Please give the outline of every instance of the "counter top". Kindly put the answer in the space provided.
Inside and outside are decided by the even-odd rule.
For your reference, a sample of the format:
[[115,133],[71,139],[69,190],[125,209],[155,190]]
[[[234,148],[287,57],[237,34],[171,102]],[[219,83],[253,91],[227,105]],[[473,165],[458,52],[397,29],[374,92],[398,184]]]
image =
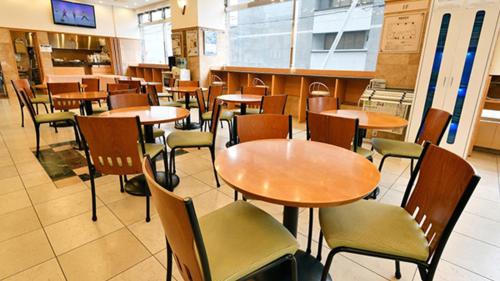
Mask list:
[[67,62],[69,61],[59,62],[53,61],[53,66],[56,67],[80,67],[103,66],[109,66],[112,64],[109,62]]

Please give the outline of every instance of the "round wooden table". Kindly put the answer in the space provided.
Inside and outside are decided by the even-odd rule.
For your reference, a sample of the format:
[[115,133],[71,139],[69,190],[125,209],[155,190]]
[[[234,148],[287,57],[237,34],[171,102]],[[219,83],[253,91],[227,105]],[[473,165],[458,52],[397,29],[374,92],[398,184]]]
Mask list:
[[390,129],[406,127],[408,123],[408,121],[400,117],[383,113],[373,112],[358,110],[353,110],[342,109],[338,110],[330,110],[321,112],[321,114],[333,116],[355,118],[359,119],[359,127],[366,129]]
[[[148,143],[156,143],[153,134],[153,126],[156,124],[166,123],[181,120],[189,116],[189,111],[183,108],[164,106],[141,106],[139,107],[132,107],[116,109],[101,113],[99,117],[134,117],[138,116],[142,125],[144,126],[145,136],[145,141]],[[175,188],[179,183],[179,177],[174,174],[168,174],[168,181],[166,173],[157,172],[157,179],[164,187]],[[139,193],[141,191],[136,191],[144,187],[145,179],[143,176],[138,176],[128,181],[130,184],[128,188],[135,189],[134,193]],[[164,167],[167,172],[169,167]]]
[[[48,88],[47,84],[43,83],[45,84],[39,84],[32,86],[36,89],[43,90],[47,90]],[[87,85],[85,84],[80,84],[80,87],[83,91],[86,87],[87,89]],[[67,83],[71,83],[73,82],[69,82]]]
[[[184,95],[185,108],[189,111],[190,109],[190,97],[191,95],[195,95],[198,90],[202,88],[198,87],[169,87],[165,89],[168,91]],[[176,125],[176,128],[182,130],[188,130],[195,129],[199,128],[200,125],[197,123],[191,123],[191,119],[190,116],[188,116],[184,125]]]
[[[332,145],[316,142],[300,140],[259,140],[236,145],[220,152],[217,156],[215,162],[215,167],[219,175],[233,188],[247,197],[277,204],[284,205],[283,224],[293,235],[297,236],[298,214],[299,207],[309,208],[338,206],[359,200],[371,193],[380,180],[380,173],[372,163],[363,157],[349,150]],[[299,280],[319,280],[322,272],[322,265],[313,257],[305,252],[299,251],[297,258],[299,266]]]
[[246,114],[246,109],[248,104],[258,104],[262,101],[262,96],[256,95],[231,94],[227,94],[229,95],[222,95],[217,97],[217,99],[221,100],[227,103],[236,103],[240,104],[240,112],[241,116]]
[[95,92],[72,92],[55,95],[54,94],[53,99],[64,100],[69,100],[73,101],[76,100],[83,101],[86,114],[88,116],[92,115],[93,113],[92,101],[106,100],[107,96],[107,92],[103,91],[97,91]]

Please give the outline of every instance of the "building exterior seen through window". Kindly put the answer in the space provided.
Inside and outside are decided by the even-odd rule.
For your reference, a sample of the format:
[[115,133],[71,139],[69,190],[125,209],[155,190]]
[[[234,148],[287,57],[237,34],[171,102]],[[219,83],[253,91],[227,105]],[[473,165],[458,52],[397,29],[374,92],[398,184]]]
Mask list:
[[142,47],[142,62],[147,63],[164,64],[168,62],[168,57],[172,55],[171,25],[170,18],[170,8],[163,8],[145,12],[138,14],[138,19],[140,28]]

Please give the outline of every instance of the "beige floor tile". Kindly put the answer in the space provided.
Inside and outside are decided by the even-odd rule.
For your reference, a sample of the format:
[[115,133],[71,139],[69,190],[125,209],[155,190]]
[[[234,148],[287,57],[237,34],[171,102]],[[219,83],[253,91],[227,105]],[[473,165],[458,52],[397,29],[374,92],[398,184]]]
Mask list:
[[0,181],[0,195],[23,189],[24,189],[24,186],[19,176],[15,176],[13,177],[2,179]]
[[8,166],[11,166],[15,164],[11,158],[9,153],[7,153],[3,155],[0,155],[0,168]]
[[[209,169],[198,173],[193,174],[192,177],[193,177],[208,185],[209,185],[212,187],[217,187],[215,177],[214,172],[212,168]],[[219,183],[222,185],[226,184],[226,183],[219,175]]]
[[[144,197],[129,196],[127,198],[111,203],[107,205],[115,215],[119,218],[121,222],[127,225],[143,220],[145,221],[146,215],[146,198]],[[153,206],[151,201],[150,215],[152,216],[156,214],[156,210]]]
[[47,235],[56,255],[60,255],[77,247],[106,235],[117,230],[124,225],[104,206],[97,209],[98,215],[98,220],[95,222],[91,220],[92,213],[88,212],[51,225],[45,228]]
[[194,197],[193,200],[197,216],[200,217],[205,215],[216,210],[225,206],[233,202],[233,198],[232,198],[225,194],[217,190],[211,190],[207,192]]
[[38,204],[70,195],[87,190],[87,187],[81,182],[81,183],[63,187],[56,187],[56,185],[52,183],[47,183],[36,186],[31,187],[27,189],[27,191],[33,203],[34,204]]
[[133,224],[128,227],[131,232],[138,238],[141,243],[145,245],[148,250],[152,253],[155,253],[161,250],[166,248],[165,238],[164,233],[160,219],[158,215],[152,217],[150,222],[148,223],[143,220],[137,222]]
[[[486,281],[490,279],[482,277],[469,271],[465,269],[452,264],[442,259],[439,264],[436,272],[434,278],[435,281]],[[420,275],[417,273],[412,281],[421,281]]]
[[25,162],[16,163],[16,166],[18,171],[20,175],[28,174],[38,172],[43,172],[44,170],[43,168],[37,160],[29,160]]
[[153,257],[151,257],[136,265],[130,269],[126,271],[109,280],[111,281],[164,281],[166,272],[165,268]]
[[0,243],[0,264],[2,265],[0,268],[0,279],[14,274],[46,261],[54,256],[49,244],[43,231],[40,229],[14,238]]
[[332,265],[329,271],[331,275],[333,280],[348,280],[379,281],[386,280],[386,279],[364,267],[348,259],[341,255],[336,255],[333,260]]
[[[35,206],[35,210],[36,209],[42,223],[42,225],[46,226],[66,219],[83,213],[88,211],[92,209],[91,196],[90,191],[83,191],[57,199],[46,202]],[[97,198],[97,207],[102,206],[102,202]]]
[[69,252],[59,257],[60,264],[66,276],[69,281],[78,280],[91,280],[95,281],[106,280],[130,268],[134,265],[148,258],[149,254],[136,238],[127,229],[122,229],[108,235]]
[[52,259],[48,261],[33,267],[29,269],[8,278],[3,281],[66,281],[62,272],[56,259]]
[[500,203],[493,201],[476,198],[471,198],[467,204],[465,210],[467,212],[474,214],[500,222]]
[[176,168],[180,169],[181,170],[188,175],[190,175],[201,172],[208,169],[212,168],[212,163],[210,160],[202,158],[196,157],[195,160],[176,161]]
[[35,186],[46,183],[50,183],[52,182],[50,178],[45,171],[41,172],[37,172],[28,174],[21,175],[21,178],[26,188],[32,187]]
[[405,194],[401,192],[396,190],[390,189],[386,191],[388,192],[382,193],[381,192],[382,196],[381,197],[380,202],[393,205],[400,206],[401,204],[402,199],[404,195]]
[[[114,175],[105,175],[107,176],[102,176],[95,179],[96,189],[99,185],[100,186],[112,183],[116,184],[116,186],[119,186],[119,177]],[[90,180],[84,182],[86,185],[90,187]]]
[[111,181],[111,182],[103,184],[97,185],[96,183],[96,193],[98,197],[99,198],[106,204],[120,200],[130,196],[125,192],[120,192],[120,184],[114,181]]
[[33,231],[37,229],[41,228],[38,218],[32,206],[26,208],[11,212],[0,216],[0,241],[4,241],[13,237]]
[[81,179],[77,176],[73,176],[71,177],[59,180],[54,182],[55,185],[60,188],[64,187],[78,184],[83,183]]
[[17,169],[15,165],[11,165],[3,167],[0,170],[0,179],[4,179],[13,177],[18,176],[18,172]]
[[176,187],[174,193],[182,197],[194,197],[200,194],[208,191],[213,189],[213,188],[194,178],[190,176],[186,176],[188,177],[182,177],[181,176],[179,185]]
[[25,190],[18,190],[20,191],[16,191],[2,195],[0,195],[0,215],[17,210],[22,209],[31,205],[31,203],[27,194]]
[[458,222],[455,227],[454,231],[468,236],[494,245],[498,247],[500,252],[500,222],[495,221],[465,212],[461,216]]
[[[392,280],[396,280],[395,275],[395,262],[391,260],[384,259],[366,256],[350,254],[346,253],[342,253],[342,255],[350,260],[355,262],[382,276],[387,279]],[[398,280],[404,281],[405,280],[412,281],[417,269],[415,265],[408,263],[401,263],[401,273],[402,277]]]

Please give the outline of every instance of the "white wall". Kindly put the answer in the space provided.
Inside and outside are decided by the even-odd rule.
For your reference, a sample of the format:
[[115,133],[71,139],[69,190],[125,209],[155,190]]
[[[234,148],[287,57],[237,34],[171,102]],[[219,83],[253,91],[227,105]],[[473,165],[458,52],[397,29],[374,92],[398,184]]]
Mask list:
[[139,39],[139,34],[137,16],[133,10],[122,8],[114,8],[110,6],[100,5],[94,5],[96,16],[97,29],[55,25],[53,22],[50,0],[1,0],[0,9],[0,27],[11,28],[15,28],[44,31],[60,32],[80,34],[106,36],[115,37],[134,38]]

